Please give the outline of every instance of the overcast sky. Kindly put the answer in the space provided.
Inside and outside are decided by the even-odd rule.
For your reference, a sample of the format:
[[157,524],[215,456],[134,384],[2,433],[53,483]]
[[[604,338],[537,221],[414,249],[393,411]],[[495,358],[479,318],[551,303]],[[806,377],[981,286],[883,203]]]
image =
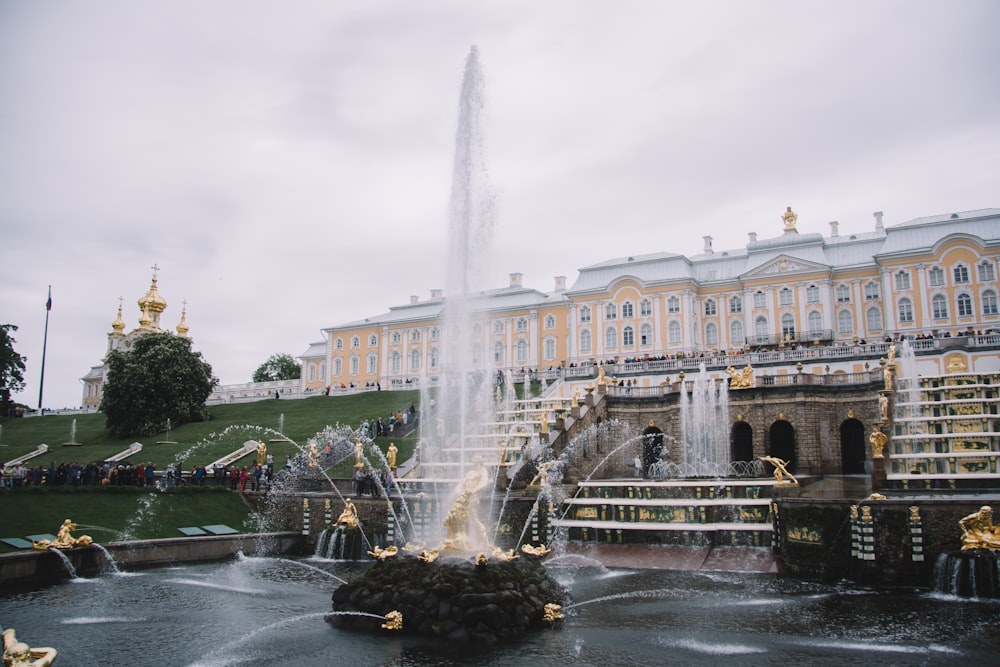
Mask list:
[[749,232],[777,237],[786,205],[797,211],[799,231],[829,234],[829,220],[839,220],[841,234],[872,231],[874,211],[884,211],[887,226],[923,216],[1000,206],[1000,87],[998,83],[1000,4],[992,0],[781,2],[762,1],[366,2],[284,0],[0,1],[0,322],[17,325],[15,350],[27,357],[26,388],[17,399],[37,407],[47,287],[53,286],[43,403],[53,409],[81,404],[81,378],[103,355],[121,295],[128,329],[138,325],[137,300],[148,290],[153,263],[159,265],[159,291],[169,304],[161,323],[173,330],[186,300],[190,336],[223,383],[245,382],[271,353],[301,354],[329,326],[365,317],[444,287],[445,234],[462,71],[471,46],[479,46],[487,98],[485,160],[498,198],[491,285],[506,286],[509,272],[522,272],[525,286],[550,291],[558,274],[573,284],[579,268],[615,257],[664,251],[696,255],[710,233],[717,251],[744,246]]

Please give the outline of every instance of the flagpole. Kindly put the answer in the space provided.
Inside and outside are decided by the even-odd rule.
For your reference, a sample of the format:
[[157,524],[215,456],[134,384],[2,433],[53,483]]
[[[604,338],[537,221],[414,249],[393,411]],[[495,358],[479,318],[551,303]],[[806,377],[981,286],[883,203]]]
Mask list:
[[42,412],[42,402],[44,382],[45,363],[47,343],[47,334],[49,319],[49,313],[51,310],[52,303],[51,294],[51,284],[48,289],[48,298],[46,304],[46,313],[44,334],[43,341],[43,350],[41,364],[41,372],[38,405],[39,412]]

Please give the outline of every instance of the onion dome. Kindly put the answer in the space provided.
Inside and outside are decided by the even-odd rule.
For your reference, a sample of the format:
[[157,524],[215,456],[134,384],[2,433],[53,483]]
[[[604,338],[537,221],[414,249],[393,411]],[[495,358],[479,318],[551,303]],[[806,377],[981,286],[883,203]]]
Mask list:
[[185,304],[182,308],[182,312],[180,321],[176,328],[177,334],[182,337],[188,337],[189,328],[186,322],[186,301]]
[[126,325],[122,317],[122,306],[121,299],[119,299],[119,306],[116,318],[112,324],[112,328],[114,333],[119,334],[123,333]]

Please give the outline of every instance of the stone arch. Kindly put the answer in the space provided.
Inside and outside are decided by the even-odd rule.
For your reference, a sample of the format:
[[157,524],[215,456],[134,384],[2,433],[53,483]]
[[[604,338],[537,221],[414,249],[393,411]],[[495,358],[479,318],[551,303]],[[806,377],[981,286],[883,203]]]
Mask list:
[[788,462],[787,466],[788,472],[796,473],[797,460],[794,427],[787,421],[783,419],[779,419],[772,424],[769,430],[769,449],[768,454]]
[[863,424],[859,419],[851,418],[845,420],[840,427],[841,469],[841,474],[865,474],[866,453],[865,440],[865,429]]
[[662,430],[655,425],[651,419],[649,425],[643,430],[642,469],[647,472],[651,465],[660,460],[662,451],[664,438]]
[[749,423],[742,421],[734,422],[731,432],[731,461],[739,461],[748,462],[754,460],[753,443],[753,430]]

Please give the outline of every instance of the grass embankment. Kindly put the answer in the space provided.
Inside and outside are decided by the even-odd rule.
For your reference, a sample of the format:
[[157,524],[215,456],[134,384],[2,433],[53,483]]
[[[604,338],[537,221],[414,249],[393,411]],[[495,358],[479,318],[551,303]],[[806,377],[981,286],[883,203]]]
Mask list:
[[[5,420],[0,435],[0,461],[8,461],[33,451],[42,443],[49,445],[49,452],[26,462],[26,466],[47,466],[52,463],[103,461],[137,441],[144,445],[142,451],[127,459],[134,463],[152,462],[158,471],[179,459],[188,473],[195,464],[205,465],[239,448],[248,439],[265,441],[279,468],[286,456],[300,453],[296,443],[302,446],[327,426],[342,424],[357,428],[364,419],[387,419],[389,414],[419,403],[419,391],[366,392],[348,396],[320,396],[297,400],[270,400],[210,407],[210,421],[181,425],[166,433],[140,438],[113,438],[106,433],[104,414],[58,415]],[[125,532],[134,540],[179,536],[178,527],[226,524],[241,531],[251,529],[243,523],[250,513],[238,495],[208,487],[185,487],[165,494],[138,487],[112,487],[91,489],[83,487],[48,488],[0,490],[0,538],[55,532],[66,517],[72,519],[97,541],[112,541]],[[411,457],[417,438],[413,435],[404,438],[385,436],[375,440],[383,454],[391,442],[397,446],[399,464]],[[350,477],[353,463],[353,458],[326,471],[332,477]],[[284,426],[283,435],[295,442],[275,442],[280,421]],[[255,457],[251,453],[235,464],[249,466]],[[75,419],[75,446],[67,446]],[[0,543],[0,552],[11,550]]]

